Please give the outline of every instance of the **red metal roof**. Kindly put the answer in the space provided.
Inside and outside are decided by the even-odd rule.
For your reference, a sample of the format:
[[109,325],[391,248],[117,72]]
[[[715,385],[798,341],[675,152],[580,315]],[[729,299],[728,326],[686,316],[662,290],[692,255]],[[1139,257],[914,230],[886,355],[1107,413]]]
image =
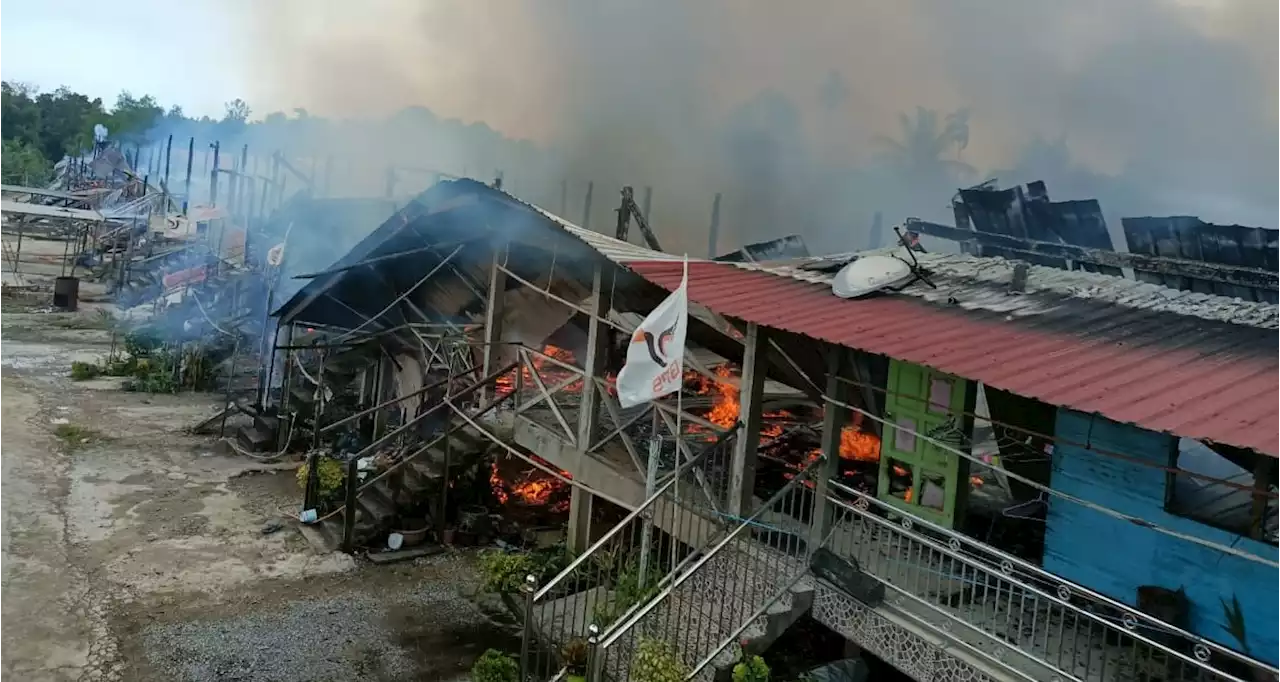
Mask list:
[[[1109,325],[1100,324],[1096,316],[1079,326],[1108,327],[1110,333],[1091,334],[1089,329],[1028,324],[1002,316],[941,307],[904,295],[852,300],[834,297],[828,286],[801,281],[761,270],[746,270],[725,263],[697,262],[689,263],[689,297],[717,313],[926,366],[1049,403],[1162,432],[1254,449],[1280,457],[1278,363],[1274,344],[1267,354],[1237,351],[1224,334],[1233,331],[1228,324],[1191,321],[1197,331],[1210,324],[1220,327],[1208,341],[1182,342],[1147,328],[1150,324],[1133,325],[1134,312],[1116,305]],[[627,262],[627,268],[671,291],[681,279],[680,262]],[[1275,331],[1244,328],[1240,333],[1256,336],[1275,338]]]

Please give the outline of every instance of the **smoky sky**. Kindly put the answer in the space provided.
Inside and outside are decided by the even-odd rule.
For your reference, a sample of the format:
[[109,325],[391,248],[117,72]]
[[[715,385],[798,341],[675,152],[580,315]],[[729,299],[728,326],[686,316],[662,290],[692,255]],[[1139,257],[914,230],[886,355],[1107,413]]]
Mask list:
[[[477,0],[466,2],[283,0],[236,8],[250,27],[248,97],[257,114],[300,107],[328,116],[375,120],[409,106],[502,133],[486,139],[424,140],[386,126],[343,149],[367,156],[368,166],[416,152],[430,158],[446,145],[450,163],[478,176],[501,164],[514,189],[554,203],[561,180],[572,182],[572,218],[579,218],[585,181],[596,183],[592,228],[609,220],[621,184],[654,187],[654,221],[669,250],[704,251],[713,194],[724,193],[725,246],[798,231],[818,250],[861,247],[872,213],[882,211],[889,225],[909,215],[941,219],[954,189],[998,175],[1003,185],[1045,179],[1055,199],[1099,197],[1112,223],[1117,215],[1196,215],[1213,222],[1277,226],[1277,3],[1260,0],[972,0],[924,0],[766,3],[761,1]],[[930,174],[893,163],[890,149],[917,108],[945,114],[968,110],[968,145],[943,150],[952,170]]]

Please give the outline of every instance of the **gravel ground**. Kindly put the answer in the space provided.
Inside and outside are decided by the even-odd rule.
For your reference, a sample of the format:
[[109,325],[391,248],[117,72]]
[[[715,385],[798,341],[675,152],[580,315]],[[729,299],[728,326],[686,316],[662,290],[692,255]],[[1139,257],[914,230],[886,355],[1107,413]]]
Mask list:
[[[470,571],[470,561],[458,556],[443,558],[433,566],[400,572],[401,579],[351,580],[339,595],[312,599],[268,600],[226,615],[155,623],[140,631],[141,650],[152,670],[167,671],[171,679],[187,682],[239,681],[305,682],[441,680],[464,679],[473,659],[490,646],[512,650],[515,638],[509,627],[492,619],[467,596],[470,581],[461,572]],[[320,584],[315,591],[333,592]]]
[[383,608],[373,600],[359,595],[290,604],[283,612],[255,613],[218,621],[183,623],[152,628],[144,634],[144,647],[152,663],[178,673],[179,679],[197,682],[224,680],[270,680],[286,682],[363,679],[375,676],[404,680],[417,669],[413,661],[401,650],[392,633],[381,624]]

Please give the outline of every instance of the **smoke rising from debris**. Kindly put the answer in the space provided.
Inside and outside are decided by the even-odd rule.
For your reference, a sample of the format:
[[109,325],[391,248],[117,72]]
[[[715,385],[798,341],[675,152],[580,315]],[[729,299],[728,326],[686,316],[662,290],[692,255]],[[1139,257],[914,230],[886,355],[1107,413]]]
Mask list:
[[[1118,215],[1193,214],[1208,220],[1275,227],[1277,130],[1276,3],[1263,0],[1086,0],[830,2],[483,0],[464,2],[278,0],[241,9],[252,26],[250,101],[258,114],[301,107],[328,117],[372,119],[417,106],[384,125],[350,122],[323,130],[327,146],[361,156],[373,178],[384,163],[416,161],[485,179],[501,168],[512,191],[557,211],[561,178],[571,183],[567,217],[581,222],[585,183],[595,181],[592,228],[608,229],[622,184],[654,187],[653,221],[667,249],[703,255],[714,192],[725,192],[722,247],[797,231],[817,250],[862,248],[873,212],[882,211],[891,224],[909,215],[943,220],[953,190],[996,176],[1006,185],[1044,178],[1056,199],[1098,197],[1118,235]],[[944,134],[949,113],[968,125]]]

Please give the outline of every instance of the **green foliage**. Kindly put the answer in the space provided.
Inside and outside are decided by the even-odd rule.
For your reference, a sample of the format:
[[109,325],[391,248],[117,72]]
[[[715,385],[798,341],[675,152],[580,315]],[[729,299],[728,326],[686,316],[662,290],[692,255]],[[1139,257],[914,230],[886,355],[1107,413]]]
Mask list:
[[553,547],[526,552],[507,552],[500,550],[491,550],[480,554],[480,565],[483,581],[482,590],[499,593],[514,593],[520,589],[528,575],[534,575],[539,585],[546,584],[568,566],[574,557],[563,547]]
[[94,363],[79,361],[72,361],[70,375],[73,380],[80,381],[91,380],[101,375],[103,371],[101,366]]
[[5,139],[0,154],[4,160],[0,167],[0,175],[5,183],[27,186],[43,186],[51,179],[53,167],[37,147],[25,140]]
[[68,451],[73,451],[97,441],[103,440],[102,435],[95,430],[69,423],[56,426],[53,435],[63,442]]
[[165,111],[151,95],[135,97],[128,91],[122,91],[118,97],[106,125],[111,136],[116,139],[134,142],[139,141],[144,134],[153,127]]
[[690,671],[671,646],[663,641],[642,636],[638,643],[632,660],[629,679],[635,682],[683,682]]
[[602,628],[611,625],[622,616],[633,606],[647,601],[657,595],[661,578],[658,562],[652,557],[642,580],[638,556],[629,559],[621,558],[614,560],[615,569],[604,574],[617,573],[611,584],[610,598],[598,600],[593,609],[594,622]]
[[[318,460],[318,492],[321,498],[326,498],[335,494],[341,489],[345,479],[345,472],[343,464],[337,460],[321,456]],[[309,473],[309,463],[305,463],[297,469],[296,479],[300,487],[305,489]]]
[[471,678],[473,682],[517,682],[519,677],[519,663],[512,657],[494,649],[488,649],[475,662],[471,670]]
[[480,554],[479,563],[482,580],[482,589],[489,592],[504,593],[513,593],[520,590],[527,575],[535,572],[535,563],[528,553],[510,553],[500,550],[490,550]]
[[770,682],[770,670],[768,666],[760,656],[750,656],[735,665],[732,671],[732,682]]

